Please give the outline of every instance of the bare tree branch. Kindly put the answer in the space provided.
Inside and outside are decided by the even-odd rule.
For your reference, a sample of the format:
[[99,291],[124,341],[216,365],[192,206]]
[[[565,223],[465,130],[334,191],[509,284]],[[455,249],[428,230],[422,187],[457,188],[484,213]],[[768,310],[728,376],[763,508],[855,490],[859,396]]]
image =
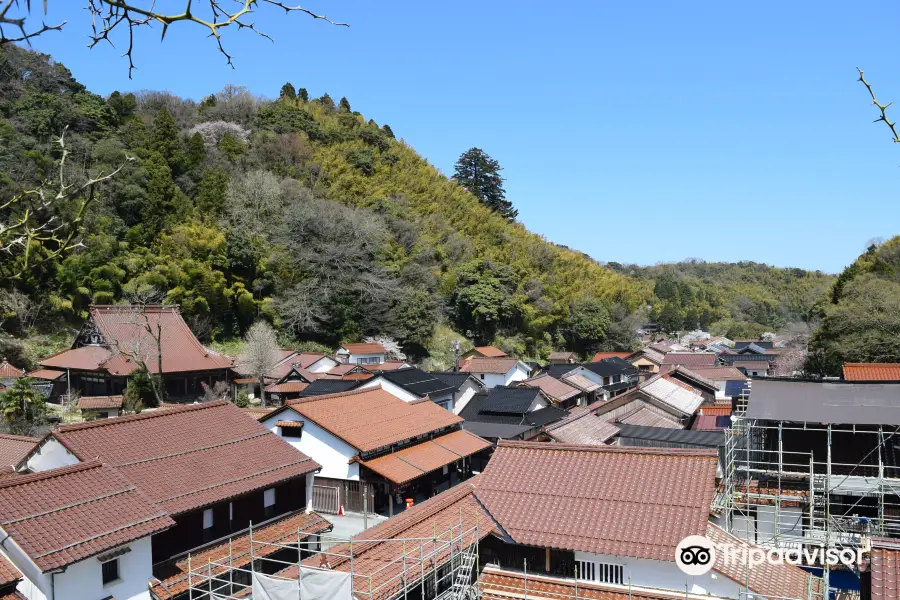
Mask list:
[[[28,32],[25,27],[25,21],[27,17],[20,17],[16,18],[10,16],[10,11],[13,7],[20,9],[20,0],[0,0],[0,46],[6,43],[22,42],[23,41],[30,45],[30,39],[39,36],[48,31],[60,31],[67,21],[64,21],[56,25],[48,25],[45,23],[38,29]],[[25,13],[30,13],[31,9],[31,0],[25,0]],[[18,33],[11,36],[7,35],[4,26],[18,31]],[[46,15],[46,0],[44,0],[44,12]]]
[[892,104],[892,103],[883,104],[877,100],[874,90],[864,77],[864,71],[858,67],[857,68],[859,75],[859,81],[863,83],[871,96],[873,104],[880,110],[881,114],[874,122],[876,123],[881,121],[885,122],[891,131],[893,136],[893,141],[896,143],[900,142],[900,136],[895,128],[896,122],[892,122],[887,118],[886,111]]
[[[62,256],[72,248],[80,245],[81,226],[89,206],[96,198],[96,185],[115,176],[134,158],[129,156],[113,171],[106,173],[102,171],[80,183],[68,183],[64,173],[69,150],[65,146],[65,129],[56,142],[62,151],[58,172],[58,181],[47,180],[35,188],[23,191],[0,203],[0,212],[12,215],[5,221],[0,221],[0,279],[18,279],[31,268]],[[74,217],[63,217],[59,211],[69,202],[74,202]]]

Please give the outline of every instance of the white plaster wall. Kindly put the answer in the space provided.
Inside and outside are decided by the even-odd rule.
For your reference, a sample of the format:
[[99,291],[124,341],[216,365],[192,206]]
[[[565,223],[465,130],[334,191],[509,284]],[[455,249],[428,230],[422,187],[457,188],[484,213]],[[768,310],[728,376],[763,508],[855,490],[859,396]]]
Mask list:
[[530,374],[528,370],[517,364],[505,375],[506,381],[505,385],[510,385],[515,382],[523,381],[529,378]]
[[275,425],[276,421],[283,420],[304,422],[301,438],[282,438],[292,446],[321,465],[323,469],[318,473],[319,477],[353,480],[359,480],[359,465],[355,462],[351,464],[349,460],[357,454],[357,450],[313,422],[304,418],[293,410],[289,409],[263,421],[264,425],[277,435],[280,435],[280,428]]
[[608,385],[608,383],[604,381],[604,377],[601,376],[587,369],[579,368],[578,373],[582,375],[591,381],[599,385]]
[[481,373],[472,373],[473,376],[484,384],[486,388],[490,388],[507,385],[507,374]]
[[455,401],[453,409],[454,414],[459,414],[465,407],[471,399],[481,388],[469,380],[465,385],[465,389],[461,392],[459,396]]
[[82,462],[54,438],[51,437],[28,459],[26,464],[28,469],[33,472],[39,472],[76,464]]
[[405,402],[409,402],[420,399],[420,397],[385,379],[382,377],[378,376],[373,378],[357,388],[355,389],[370,389],[380,387],[384,390]]
[[103,586],[101,564],[94,556],[66,567],[64,571],[53,575],[41,573],[39,569],[10,538],[5,542],[3,550],[7,558],[16,565],[26,578],[16,588],[29,600],[48,600],[52,597],[56,600],[94,600],[111,596],[119,600],[149,600],[150,596],[148,586],[152,573],[151,537],[145,537],[126,545],[131,551],[118,557],[120,580]]
[[691,593],[713,595],[725,598],[739,598],[740,585],[721,575],[712,572],[696,577],[688,576],[680,570],[674,561],[674,554],[672,562],[580,552],[575,552],[575,560],[590,560],[598,563],[619,564],[624,566],[625,586],[630,582],[632,586],[664,589],[684,593],[687,587]]
[[314,373],[321,373],[329,371],[339,364],[338,362],[334,360],[329,357],[324,357],[311,365],[307,370]]
[[379,364],[385,361],[385,355],[382,353],[369,353],[365,354],[349,354],[349,362],[352,364],[359,364],[359,359],[363,358],[368,359],[374,358],[378,359],[377,363],[366,363],[369,364]]

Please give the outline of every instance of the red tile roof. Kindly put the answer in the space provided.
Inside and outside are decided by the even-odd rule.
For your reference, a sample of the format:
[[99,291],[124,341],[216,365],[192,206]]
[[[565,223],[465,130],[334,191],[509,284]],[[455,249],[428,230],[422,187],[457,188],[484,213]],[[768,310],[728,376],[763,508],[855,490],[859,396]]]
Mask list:
[[121,417],[61,426],[54,435],[68,449],[81,459],[100,458],[114,467],[170,514],[180,514],[297,477],[320,468],[317,463],[301,453],[229,402],[219,401],[177,407]]
[[114,396],[84,396],[78,399],[77,408],[83,410],[106,409],[120,409],[123,405],[123,395],[116,395]]
[[518,359],[510,357],[493,358],[479,357],[473,357],[461,363],[460,368],[460,372],[481,373],[506,374],[519,362]]
[[612,358],[616,357],[620,358],[625,359],[632,355],[632,352],[597,352],[592,358],[591,362],[599,362],[608,358]]
[[[0,555],[0,588],[22,579],[22,575],[16,567],[1,554]],[[0,598],[2,598],[2,594],[0,594]]]
[[684,365],[689,367],[694,366],[715,366],[718,356],[713,353],[674,352],[669,352],[663,358],[662,365]]
[[572,579],[565,579],[533,573],[530,563],[526,581],[524,573],[509,571],[490,565],[483,570],[479,580],[482,600],[509,600],[513,598],[526,598],[534,600],[607,600],[683,600],[685,595],[682,591],[677,597],[671,593],[667,594],[661,590],[657,594],[645,589],[624,589],[620,586],[606,585],[579,581],[576,586]]
[[[276,544],[297,543],[298,538],[306,539],[310,536],[330,530],[333,525],[317,514],[300,512],[288,516],[272,523],[253,529],[253,559],[263,558],[283,549]],[[251,562],[250,543],[250,533],[243,535],[230,537],[228,540],[192,553],[190,562],[195,574],[192,582],[195,587],[203,583],[202,579],[196,572],[203,566],[215,562],[221,564],[228,563],[234,568],[246,568]],[[189,560],[185,557],[174,562],[155,566],[154,571],[160,578],[152,582],[150,588],[153,595],[160,600],[168,600],[189,590],[188,576]],[[215,577],[229,571],[224,567],[213,566],[210,571]]]
[[668,561],[672,561],[677,544],[687,535],[705,535],[710,505],[715,493],[715,479],[718,460],[716,451],[571,445],[501,441],[478,483],[477,496],[506,533],[518,544]]
[[281,420],[274,423],[277,427],[300,428],[302,429],[303,425],[303,422],[295,421]]
[[161,507],[156,505],[115,470],[97,461],[92,461],[35,474],[18,477],[6,481],[0,480],[0,526],[44,572],[71,564],[171,527],[175,523]]
[[346,350],[352,355],[367,354],[387,354],[388,352],[384,347],[377,343],[371,343],[363,342],[361,343],[342,344],[339,348]]
[[[425,557],[423,568],[407,568],[407,584],[412,585],[421,580],[422,573],[426,576],[451,559],[449,550],[443,551],[450,528],[454,528],[458,536],[461,523],[462,530],[469,533],[464,543],[474,543],[476,524],[478,538],[483,539],[496,531],[495,523],[477,500],[474,493],[480,477],[475,477],[406,510],[401,514],[368,529],[352,539],[353,565],[353,595],[362,600],[389,600],[402,591],[403,562],[401,558],[405,550],[409,563],[420,564]],[[330,549],[329,563],[335,570],[349,572],[350,568],[349,558],[350,550],[348,544],[340,544]],[[439,542],[424,541],[419,545],[401,542],[402,538],[433,538],[436,532]],[[298,569],[295,565],[282,571],[277,575],[287,578],[298,578]],[[313,556],[303,561],[305,566],[320,567],[320,556]],[[433,556],[436,564],[430,563]]]
[[40,442],[39,438],[30,437],[6,434],[0,434],[0,468],[16,465]]
[[309,384],[304,382],[296,381],[288,381],[288,382],[272,384],[266,387],[264,391],[272,393],[298,393],[304,390]]
[[536,387],[540,389],[550,398],[559,401],[564,401],[581,394],[581,390],[546,374],[540,376],[525,380],[517,384],[521,386]]
[[25,373],[24,369],[20,369],[12,365],[4,358],[0,364],[0,378],[6,379],[11,378],[18,378],[23,377]]
[[[194,335],[180,314],[178,307],[148,306],[139,314],[131,306],[112,306],[92,306],[90,310],[91,320],[103,338],[104,346],[85,346],[66,351],[48,358],[41,362],[41,366],[85,370],[104,370],[114,375],[128,375],[139,368],[133,354],[140,354],[151,373],[158,372],[156,332],[161,327],[162,371],[166,373],[228,369],[233,365],[232,359],[204,347]],[[145,331],[145,319],[154,334]]]
[[55,380],[59,379],[65,375],[64,371],[55,370],[51,369],[38,369],[27,374],[28,377],[36,379]]
[[701,415],[712,416],[730,416],[732,413],[732,408],[730,404],[724,404],[722,405],[701,405],[697,412]]
[[459,430],[367,461],[360,461],[360,463],[396,484],[402,484],[452,464],[461,459],[491,447],[491,443],[470,432],[463,430]]
[[870,556],[871,588],[871,600],[897,600],[900,596],[900,545],[895,539],[873,538]]
[[710,431],[723,430],[726,428],[718,426],[718,417],[709,415],[698,415],[695,420],[691,428],[692,430],[699,431]]
[[844,363],[843,368],[843,379],[849,381],[900,381],[900,363]]
[[577,358],[577,354],[575,352],[565,351],[556,351],[549,354],[548,359],[551,360],[565,360],[575,358]]
[[291,400],[268,416],[290,408],[312,421],[360,451],[369,451],[408,439],[462,423],[463,419],[427,399],[407,403],[379,387]]
[[508,355],[501,350],[493,346],[481,346],[479,347],[475,347],[471,350],[481,355],[479,356],[490,358],[498,358],[505,357]]

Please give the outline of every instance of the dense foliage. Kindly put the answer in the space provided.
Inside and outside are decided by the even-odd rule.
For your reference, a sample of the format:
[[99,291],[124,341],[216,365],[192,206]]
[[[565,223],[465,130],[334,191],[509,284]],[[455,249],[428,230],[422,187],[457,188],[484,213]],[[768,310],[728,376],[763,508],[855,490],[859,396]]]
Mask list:
[[840,375],[842,362],[900,362],[900,235],[880,245],[873,245],[841,273],[832,287],[828,302],[821,309],[821,326],[811,339],[807,371],[829,375]]
[[[68,167],[73,179],[121,164],[126,156],[136,157],[117,176],[102,184],[87,216],[82,245],[62,260],[48,261],[2,292],[3,330],[17,336],[81,325],[91,303],[112,303],[143,289],[160,289],[182,312],[201,340],[239,339],[259,317],[272,322],[282,342],[333,345],[372,334],[396,337],[412,358],[445,356],[451,329],[478,343],[496,343],[525,357],[543,357],[551,350],[568,346],[583,351],[630,348],[635,327],[644,319],[658,319],[670,328],[717,325],[732,333],[735,327],[772,328],[806,316],[831,279],[821,274],[755,265],[682,264],[644,269],[600,264],[585,255],[550,243],[514,222],[512,205],[490,206],[438,171],[390,130],[352,110],[348,99],[310,98],[306,89],[285,83],[276,101],[262,100],[245,89],[229,87],[196,103],[164,92],[115,92],[105,99],[89,92],[61,65],[44,56],[7,45],[0,53],[0,197],[53,176],[59,157],[52,139],[67,127]],[[42,313],[31,328],[20,327],[21,312],[3,298],[25,299]]]

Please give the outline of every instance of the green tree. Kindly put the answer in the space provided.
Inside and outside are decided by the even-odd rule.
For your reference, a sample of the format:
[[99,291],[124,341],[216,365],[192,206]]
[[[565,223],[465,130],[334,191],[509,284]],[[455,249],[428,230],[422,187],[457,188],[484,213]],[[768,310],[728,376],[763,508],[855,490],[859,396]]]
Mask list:
[[136,96],[132,93],[122,94],[118,91],[114,91],[107,100],[107,104],[113,109],[120,121],[125,120],[133,115],[137,107]]
[[394,133],[391,128],[388,124],[384,124],[381,128],[382,131],[391,138],[394,139],[395,137]]
[[478,343],[490,343],[502,326],[514,326],[522,316],[523,300],[518,291],[519,280],[513,270],[508,266],[484,260],[477,260],[461,266],[457,274],[457,285],[450,298],[451,308],[455,316],[457,325],[461,331],[470,331]]
[[0,394],[0,416],[5,427],[9,432],[15,435],[33,435],[46,423],[46,405],[43,397],[32,385],[33,381],[29,378],[17,378],[10,388]]
[[151,149],[160,154],[166,161],[173,174],[179,174],[184,164],[184,152],[178,127],[174,119],[167,108],[163,107],[155,116],[151,133]]
[[684,322],[684,315],[682,310],[678,304],[673,301],[665,302],[657,317],[657,323],[663,332],[675,332],[680,330]]
[[187,149],[185,155],[185,164],[188,169],[195,168],[201,164],[205,157],[205,147],[203,138],[199,133],[195,133],[187,138]]
[[454,179],[468,191],[478,198],[482,203],[509,220],[514,220],[519,212],[512,207],[512,202],[505,199],[505,191],[503,187],[503,179],[500,175],[501,168],[496,160],[492,158],[479,148],[473,147],[462,154],[455,165]]
[[279,98],[282,99],[292,100],[296,99],[297,94],[293,85],[288,82],[283,85],[280,91]]
[[569,315],[565,324],[563,333],[572,350],[585,354],[596,350],[605,338],[611,323],[610,313],[605,303],[593,298],[579,301],[573,304],[570,309]]
[[142,368],[135,371],[129,376],[123,398],[123,403],[129,406],[132,411],[140,412],[143,407],[154,407],[158,406],[156,395],[154,392],[154,382],[152,377],[148,371]]
[[309,96],[308,92],[306,88],[299,88],[297,92],[297,98],[300,99],[303,103],[307,103],[309,100]]
[[345,112],[352,112],[350,104],[346,97],[342,97],[339,102],[339,110]]

